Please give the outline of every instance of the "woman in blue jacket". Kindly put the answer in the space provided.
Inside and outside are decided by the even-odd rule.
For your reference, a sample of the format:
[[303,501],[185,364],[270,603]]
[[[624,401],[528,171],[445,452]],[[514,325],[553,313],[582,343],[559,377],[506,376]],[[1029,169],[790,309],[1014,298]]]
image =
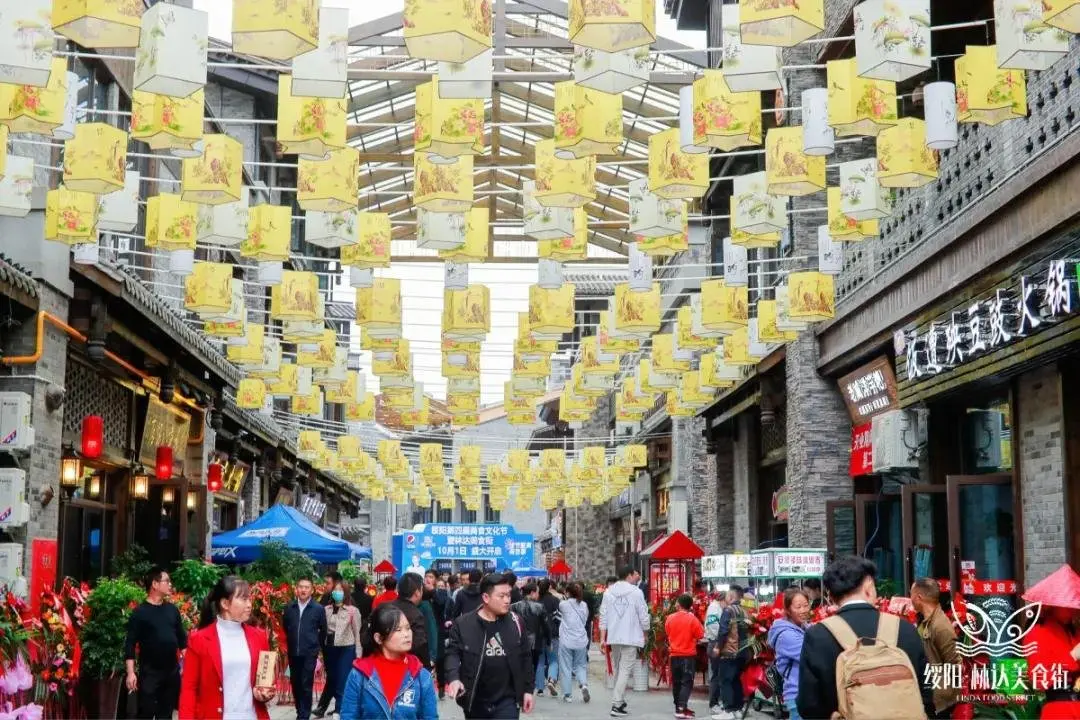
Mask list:
[[801,720],[796,707],[796,700],[799,683],[799,666],[806,626],[810,617],[810,600],[805,591],[800,588],[790,588],[785,591],[783,598],[785,617],[775,621],[769,630],[767,642],[775,651],[775,667],[783,678],[783,701],[789,712],[790,720]]
[[340,714],[341,720],[438,720],[437,695],[432,675],[410,651],[412,646],[412,634],[408,620],[400,609],[392,604],[382,604],[374,611],[363,641],[363,657],[355,662],[346,682]]

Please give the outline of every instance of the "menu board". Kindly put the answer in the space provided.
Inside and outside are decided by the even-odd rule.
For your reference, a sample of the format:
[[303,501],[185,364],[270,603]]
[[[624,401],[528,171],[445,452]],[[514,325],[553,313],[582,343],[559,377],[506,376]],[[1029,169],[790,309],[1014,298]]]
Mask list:
[[701,560],[701,576],[704,578],[715,578],[726,577],[727,567],[727,555],[714,555],[712,556],[704,556]]
[[823,574],[826,563],[826,552],[822,550],[787,549],[775,551],[773,555],[773,573],[776,577],[791,578],[818,578]]
[[772,576],[772,553],[769,551],[758,551],[750,554],[749,578],[767,578]]
[[746,578],[750,577],[750,555],[743,553],[726,555],[726,566],[727,568],[726,577],[733,578]]

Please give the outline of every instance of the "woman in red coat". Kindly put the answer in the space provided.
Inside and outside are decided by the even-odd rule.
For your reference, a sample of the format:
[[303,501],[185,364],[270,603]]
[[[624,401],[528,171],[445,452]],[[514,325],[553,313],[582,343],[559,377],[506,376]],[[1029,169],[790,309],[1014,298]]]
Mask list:
[[1027,657],[1032,690],[1045,692],[1046,700],[1039,717],[1043,720],[1080,720],[1080,693],[1075,689],[1080,682],[1080,631],[1076,628],[1080,615],[1080,578],[1067,564],[1037,584],[1021,597],[1029,603],[1041,603],[1041,613],[1037,623],[1022,640],[1035,651]]
[[260,651],[270,650],[266,632],[245,623],[251,615],[250,589],[247,582],[235,576],[228,576],[219,580],[205,601],[198,629],[190,635],[182,672],[179,715],[182,720],[270,720],[266,704],[275,694],[274,688],[255,688],[255,678]]

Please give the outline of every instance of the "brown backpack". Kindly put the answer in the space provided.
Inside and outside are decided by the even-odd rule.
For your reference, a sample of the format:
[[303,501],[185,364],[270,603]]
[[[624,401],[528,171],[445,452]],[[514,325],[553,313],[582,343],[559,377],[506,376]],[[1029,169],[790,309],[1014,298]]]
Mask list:
[[900,627],[900,617],[881,612],[873,644],[864,644],[845,620],[838,616],[829,617],[823,623],[843,649],[836,662],[836,677],[838,704],[838,716],[844,720],[925,720],[926,716],[921,694],[920,683],[909,656],[897,646]]

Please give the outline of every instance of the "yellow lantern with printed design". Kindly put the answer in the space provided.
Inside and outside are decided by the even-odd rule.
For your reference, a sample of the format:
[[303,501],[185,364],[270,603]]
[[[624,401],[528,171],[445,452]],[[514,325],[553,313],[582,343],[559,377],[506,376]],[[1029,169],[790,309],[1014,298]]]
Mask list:
[[52,7],[52,28],[57,33],[84,47],[93,48],[134,48],[138,46],[140,37],[141,18],[146,6],[137,0],[54,0]]
[[669,416],[674,418],[683,417],[693,417],[696,413],[695,409],[689,406],[683,405],[679,400],[677,391],[669,391],[666,395],[666,402],[665,409]]
[[767,192],[772,195],[787,196],[804,196],[825,189],[825,156],[808,156],[803,150],[803,128],[800,126],[771,128],[766,135],[766,164]]
[[228,345],[226,351],[228,360],[238,365],[261,365],[263,359],[264,327],[256,323],[249,323],[245,334],[247,342],[242,345]]
[[291,225],[291,211],[289,207],[263,204],[250,209],[249,213],[247,238],[240,244],[240,255],[260,262],[283,262],[288,259]]
[[275,320],[284,321],[310,321],[315,319],[319,303],[318,276],[313,272],[291,270],[282,272],[282,283],[271,288],[271,300],[270,317]]
[[736,330],[722,340],[722,358],[725,364],[738,367],[756,365],[760,358],[753,358],[750,354],[749,328],[744,327]]
[[297,365],[302,368],[321,369],[327,369],[332,367],[337,359],[336,346],[337,337],[335,331],[328,328],[324,332],[322,337],[316,342],[311,345],[311,349],[300,349],[297,354]]
[[451,339],[467,341],[483,339],[491,330],[491,312],[489,287],[482,285],[471,285],[462,290],[444,290],[442,329],[443,335]]
[[[51,61],[49,79],[45,87],[0,83],[0,125],[6,126],[11,133],[32,133],[44,135],[52,135],[53,131],[63,125],[65,120],[65,106],[67,95],[67,59],[63,57],[56,57]],[[138,26],[136,22],[136,40],[138,36]],[[53,44],[50,39],[50,51]]]
[[702,325],[708,331],[722,334],[731,333],[748,325],[749,313],[749,299],[748,286],[734,287],[726,285],[723,279],[704,280],[701,285]]
[[676,356],[674,344],[674,335],[670,333],[655,334],[652,339],[652,367],[657,371],[663,373],[680,373],[690,370],[690,359]]
[[443,445],[440,443],[422,443],[420,446],[420,465],[422,469],[435,469],[441,477],[444,468],[443,463]]
[[678,127],[669,129],[649,136],[649,190],[658,196],[669,199],[692,199],[702,197],[709,187],[709,157],[707,153],[692,154],[682,151]]
[[164,193],[151,197],[147,202],[146,223],[146,246],[165,250],[184,249],[194,250],[196,242],[197,216],[197,206],[193,203],[184,201],[180,195]]
[[814,322],[832,319],[835,315],[835,289],[833,276],[813,271],[791,273],[788,278],[789,312],[791,319],[806,322]]
[[739,4],[741,42],[748,45],[763,45],[783,47],[793,47],[821,32],[825,27],[824,0],[786,0],[780,3],[773,0],[742,0]]
[[733,92],[729,87],[722,71],[707,68],[701,77],[693,82],[693,108],[694,144],[703,147],[710,147],[726,151],[734,150],[740,147],[760,145],[762,141],[761,102],[761,92]]
[[450,250],[438,250],[438,257],[442,260],[460,263],[484,262],[488,257],[489,241],[490,236],[489,225],[489,207],[475,207],[469,209],[465,214],[466,223],[465,228],[465,242],[457,248]]
[[392,228],[389,214],[363,211],[358,214],[359,237],[357,244],[341,247],[341,261],[343,265],[365,269],[389,267],[391,262],[391,250]]
[[1042,0],[1043,20],[1047,25],[1075,34],[1080,33],[1080,0]]
[[132,94],[132,113],[130,123],[130,138],[146,142],[152,150],[167,150],[177,157],[198,157],[202,152],[204,109],[204,90],[200,89],[185,98],[177,98],[135,90]]
[[474,468],[479,469],[481,465],[481,460],[482,454],[480,446],[470,445],[465,445],[460,448],[459,453],[459,464],[464,468]]
[[604,3],[593,0],[571,0],[569,4],[568,37],[574,44],[607,52],[616,52],[651,44],[656,38],[656,0],[608,0]]
[[723,357],[723,350],[721,347],[718,352],[706,353],[702,355],[699,370],[699,385],[704,389],[718,390],[733,387],[741,377],[741,371],[737,366],[725,364]]
[[481,98],[458,99],[441,97],[439,93],[439,77],[433,74],[431,81],[417,86],[415,92],[414,151],[429,153],[445,162],[460,156],[481,154],[484,149],[484,104]]
[[75,126],[75,136],[64,143],[63,182],[70,189],[102,195],[124,188],[126,175],[128,137],[126,132],[105,123],[80,123]]
[[580,85],[571,80],[554,83],[554,138],[557,157],[574,158],[617,153],[623,143],[622,95],[603,92]]
[[675,234],[657,237],[637,236],[638,249],[643,253],[651,257],[669,257],[689,250],[689,227],[684,213],[683,230]]
[[573,262],[587,259],[588,237],[588,214],[582,207],[573,209],[574,235],[559,238],[537,241],[537,250],[539,258],[545,258],[561,262]]
[[777,326],[777,300],[757,300],[758,325],[760,340],[766,343],[784,343],[791,342],[797,339],[797,332],[791,331],[781,331]]
[[346,147],[346,103],[344,99],[294,96],[291,91],[291,75],[281,74],[279,78],[277,116],[277,141],[279,154],[286,155],[295,154],[315,160],[325,159],[330,150]]
[[519,393],[515,393],[513,389],[513,383],[508,381],[504,383],[504,406],[508,415],[523,415],[528,417],[530,423],[535,421],[535,396]]
[[539,340],[559,339],[564,334],[572,332],[575,325],[575,286],[569,282],[556,289],[545,289],[538,285],[530,285],[529,290],[529,328],[534,337]]
[[514,347],[515,352],[529,358],[534,358],[548,356],[558,350],[558,343],[555,339],[542,341],[533,337],[530,331],[529,314],[525,313],[518,313],[518,333]]
[[327,158],[323,160],[313,160],[301,157],[298,164],[297,198],[301,208],[307,211],[340,212],[357,207],[358,197],[358,177],[360,169],[359,151],[352,147],[329,149]]
[[373,373],[381,378],[390,377],[404,377],[411,374],[411,364],[410,342],[405,339],[398,339],[392,353],[378,354],[373,361],[372,369]]
[[416,206],[432,212],[466,212],[471,208],[474,196],[473,187],[473,161],[470,155],[461,156],[452,164],[435,163],[431,154],[423,152],[413,152],[414,182],[413,201]]
[[701,337],[693,334],[693,308],[689,305],[680,306],[677,314],[676,331],[679,347],[685,350],[713,350],[717,345],[717,337]]
[[896,82],[860,77],[856,57],[842,60],[832,60],[827,63],[828,111],[828,124],[834,128],[836,137],[857,136],[877,136],[883,129],[895,125],[897,120],[897,101]]
[[535,198],[542,206],[579,208],[596,199],[596,156],[588,156],[576,159],[565,159],[558,157],[554,139],[545,139],[535,143]]
[[938,178],[938,164],[937,153],[926,146],[926,125],[922,119],[904,117],[897,125],[884,131],[878,136],[877,143],[878,182],[881,187],[894,188],[908,188],[921,187]]
[[352,435],[343,435],[338,437],[337,442],[337,448],[338,454],[342,460],[351,461],[360,459],[362,455],[362,438]]
[[[401,413],[401,422],[404,427],[412,429],[418,428],[429,425],[430,421],[430,398],[424,397],[419,408],[414,407],[406,410]],[[428,505],[430,502],[430,494],[427,494],[427,490],[425,487],[422,492],[426,494]],[[426,504],[420,496],[417,501],[421,505]]]
[[271,5],[262,0],[233,0],[232,39],[232,51],[238,54],[254,55],[275,60],[288,60],[317,48],[319,41],[319,16],[320,0],[277,0]]
[[519,356],[515,356],[512,367],[512,378],[547,378],[551,373],[551,363],[550,358],[541,358],[537,360],[527,361]]
[[305,396],[293,396],[291,399],[291,413],[299,415],[304,415],[314,417],[321,417],[324,410],[323,392],[320,388],[314,387],[309,395]]
[[461,362],[452,362],[454,356],[446,352],[442,354],[441,374],[448,379],[464,379],[479,378],[480,368],[479,351],[466,351],[455,354]]
[[239,141],[225,134],[209,134],[203,138],[203,153],[200,157],[184,159],[182,169],[182,196],[186,201],[209,205],[216,205],[239,201],[243,192],[242,181],[243,147]]
[[193,273],[185,278],[185,292],[184,307],[189,311],[201,314],[223,315],[231,310],[233,298],[233,266],[226,263],[199,262],[194,265]]
[[636,384],[631,377],[623,382],[618,394],[617,399],[625,410],[632,413],[642,413],[651,409],[655,402],[655,397],[649,394],[637,394],[635,385]]
[[299,384],[298,375],[298,368],[295,364],[289,363],[282,363],[279,368],[279,373],[277,381],[268,382],[268,392],[275,397],[289,397],[296,393]]
[[615,331],[639,338],[646,338],[659,330],[661,302],[660,284],[654,282],[649,292],[634,292],[627,283],[616,284],[614,299],[614,321]]
[[401,338],[402,309],[400,280],[392,278],[376,278],[371,288],[359,288],[356,292],[356,321],[374,338]]
[[410,57],[461,64],[479,55],[492,46],[492,4],[483,0],[410,0],[405,3],[402,34]]
[[618,356],[601,352],[599,348],[599,339],[596,335],[582,338],[580,345],[582,371],[585,376],[593,375],[612,376],[618,373],[619,367],[619,361]]
[[965,47],[965,54],[955,60],[957,112],[957,122],[977,123],[995,125],[1007,120],[1025,117],[1028,111],[1026,95],[1026,77],[1024,69],[998,69],[996,45],[984,46],[970,46]]
[[310,461],[318,458],[324,448],[324,444],[319,430],[302,430],[298,432],[297,443],[297,454],[300,459]]
[[61,242],[71,245],[97,243],[97,221],[99,204],[98,197],[90,193],[75,191],[62,186],[46,193],[45,239]]
[[842,195],[840,187],[828,187],[827,192],[827,205],[828,233],[833,239],[841,241],[862,241],[879,235],[879,224],[877,219],[858,221],[844,214],[841,210]]
[[[338,388],[330,387],[326,387],[326,402],[337,404],[345,404],[359,401],[363,397],[364,389],[361,385],[362,375],[356,371],[349,371],[345,372],[345,380]],[[344,347],[338,350],[344,352]]]
[[[782,237],[779,231],[760,234],[752,234],[745,231],[733,228],[731,238],[733,244],[742,246],[749,249],[772,248],[776,247],[780,244]],[[735,197],[730,198],[730,211],[733,215],[737,210],[737,201]]]
[[452,415],[469,414],[478,412],[479,408],[479,394],[455,393],[448,396],[447,401],[447,407]]
[[346,420],[352,422],[369,422],[374,419],[375,403],[375,395],[372,393],[365,393],[363,400],[359,403],[349,403],[345,405],[345,412]]
[[645,445],[635,444],[625,446],[625,450],[624,459],[627,464],[635,468],[647,467],[647,449]]
[[686,371],[682,376],[678,393],[679,400],[683,405],[698,409],[702,408],[710,404],[713,400],[713,394],[702,389],[700,382],[700,376],[698,371]]
[[242,409],[260,409],[264,406],[266,397],[266,387],[264,381],[258,378],[244,378],[239,382],[236,395],[237,406]]

